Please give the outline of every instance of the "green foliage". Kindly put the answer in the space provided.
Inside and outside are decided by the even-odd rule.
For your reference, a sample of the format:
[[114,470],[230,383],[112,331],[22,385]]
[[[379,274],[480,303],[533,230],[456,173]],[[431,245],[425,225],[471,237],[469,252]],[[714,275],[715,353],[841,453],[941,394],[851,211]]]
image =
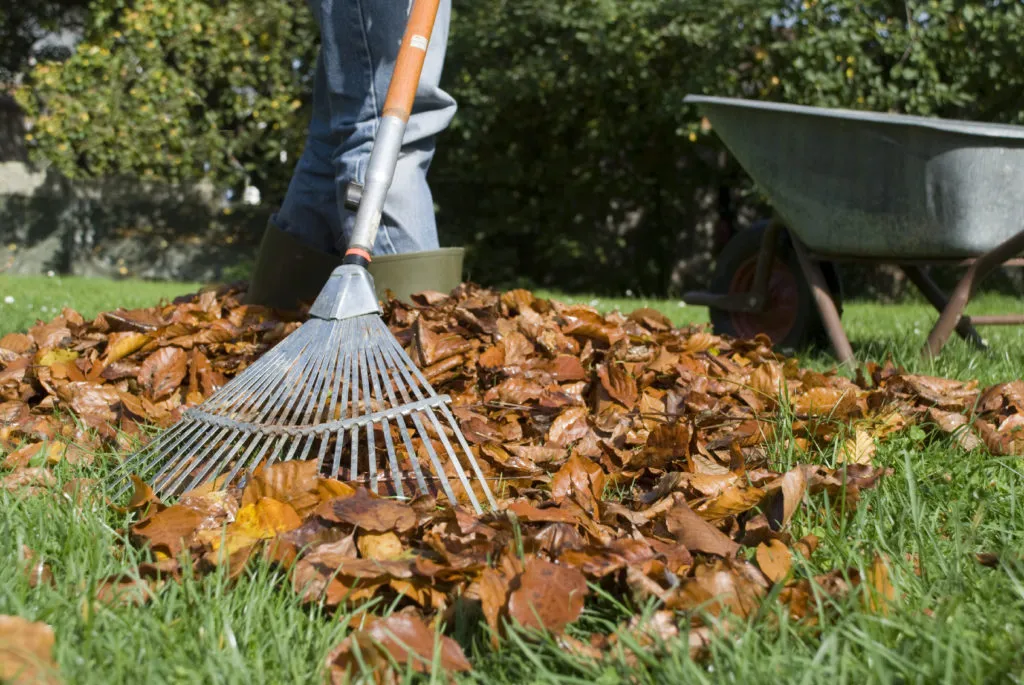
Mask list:
[[[746,176],[682,100],[688,92],[750,97],[794,103],[1024,123],[1024,3],[991,0],[807,0],[733,0],[716,4],[687,0],[455,0],[445,84],[461,104],[458,116],[441,140],[431,172],[444,242],[469,245],[473,277],[495,285],[515,282],[612,292],[663,294],[697,284],[709,264],[718,190],[728,186],[744,207],[762,207]],[[35,123],[33,150],[69,176],[131,174],[180,180],[208,173],[223,186],[250,177],[272,204],[281,198],[304,138],[317,33],[305,3],[270,0],[256,4],[233,0],[93,0],[85,40],[67,63],[38,65],[19,96]]]
[[194,178],[207,172],[222,182],[237,183],[248,175],[259,185],[286,183],[292,166],[281,163],[281,152],[293,153],[301,147],[305,132],[295,123],[308,99],[313,21],[306,7],[290,2],[249,3],[242,0],[222,2],[191,2],[187,0],[94,0],[85,36],[72,57],[62,64],[44,63],[35,68],[18,98],[34,124],[35,149],[68,177],[105,176],[127,173],[175,181]]

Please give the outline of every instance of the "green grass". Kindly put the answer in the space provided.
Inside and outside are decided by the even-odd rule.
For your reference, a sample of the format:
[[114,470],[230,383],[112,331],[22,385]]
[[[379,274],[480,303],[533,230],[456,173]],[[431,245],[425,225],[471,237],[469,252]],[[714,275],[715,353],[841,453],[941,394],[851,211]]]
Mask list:
[[[578,658],[554,642],[531,642],[514,635],[495,652],[470,642],[473,626],[456,625],[476,669],[465,681],[483,683],[839,683],[1020,683],[1024,674],[1024,565],[1012,560],[997,568],[982,567],[973,556],[982,551],[1024,559],[1024,466],[1017,460],[964,452],[948,440],[927,438],[914,428],[882,444],[877,461],[895,472],[876,489],[864,492],[856,513],[836,526],[828,500],[818,496],[794,518],[794,534],[817,533],[823,540],[806,572],[869,565],[876,552],[890,556],[898,601],[888,615],[870,614],[851,602],[822,617],[817,632],[776,615],[755,617],[714,642],[709,664],[691,662],[685,640],[660,652],[642,652],[632,658],[614,652],[601,664]],[[273,570],[259,566],[232,588],[222,576],[170,585],[147,607],[82,609],[99,579],[133,566],[135,551],[117,552],[121,518],[101,505],[80,509],[42,497],[19,500],[0,493],[0,612],[52,623],[57,633],[57,658],[67,683],[314,683],[327,650],[346,632],[343,621],[301,605]],[[843,318],[859,358],[881,360],[888,356],[913,370],[992,383],[1020,378],[1024,338],[1017,328],[985,328],[992,349],[979,353],[954,339],[937,362],[921,361],[917,353],[935,316],[925,305],[848,304]],[[34,320],[39,305],[55,306],[68,296],[85,316],[114,306],[136,306],[191,290],[192,286],[155,286],[143,293],[138,284],[17,279],[0,277],[0,290],[35,304],[32,311],[0,306],[0,332],[23,328]],[[57,587],[31,589],[16,564],[20,544],[28,544],[52,564]],[[631,613],[610,599],[589,607],[575,629],[578,636],[627,620]],[[665,302],[650,302],[678,323],[706,322],[706,310]],[[983,297],[972,312],[1022,311],[1022,304],[1006,297]],[[628,310],[644,302],[598,299],[596,307]],[[782,469],[796,458],[779,444],[772,452]],[[57,474],[60,481],[96,473],[63,466]],[[814,366],[828,367],[832,360],[820,350],[805,357]],[[919,560],[921,576],[913,572],[913,557]]]
[[64,306],[73,309],[89,320],[102,311],[121,307],[128,309],[155,305],[162,299],[170,300],[180,295],[194,292],[202,286],[195,283],[177,283],[155,282],[125,279],[116,281],[78,277],[14,276],[0,274],[0,335],[16,331],[23,331],[35,324],[37,320],[48,321],[60,314]]

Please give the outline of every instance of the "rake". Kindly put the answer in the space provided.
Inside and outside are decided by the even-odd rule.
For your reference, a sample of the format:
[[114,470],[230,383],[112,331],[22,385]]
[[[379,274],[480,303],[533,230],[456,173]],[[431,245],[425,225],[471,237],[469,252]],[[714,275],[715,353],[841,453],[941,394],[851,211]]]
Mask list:
[[397,59],[359,203],[352,238],[341,265],[334,270],[313,304],[305,323],[199,405],[185,410],[182,419],[120,465],[112,477],[121,484],[118,498],[131,486],[126,477],[132,472],[144,477],[156,470],[150,481],[157,495],[174,496],[210,482],[225,488],[245,481],[258,466],[316,457],[319,473],[348,482],[364,482],[377,494],[383,484],[388,494],[407,499],[407,493],[436,494],[437,484],[453,505],[458,501],[452,482],[457,482],[476,512],[482,512],[480,494],[493,509],[497,506],[484,475],[453,414],[449,395],[438,395],[389,330],[381,316],[369,265],[385,198],[390,187],[440,0],[415,0]]

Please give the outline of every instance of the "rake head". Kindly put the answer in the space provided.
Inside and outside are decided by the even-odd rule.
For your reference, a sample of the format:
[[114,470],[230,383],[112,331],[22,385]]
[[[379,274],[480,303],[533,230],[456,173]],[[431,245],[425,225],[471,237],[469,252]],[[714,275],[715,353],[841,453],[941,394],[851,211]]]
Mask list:
[[121,480],[132,472],[148,479],[159,496],[174,496],[215,480],[220,488],[237,484],[257,467],[284,461],[316,459],[322,475],[348,482],[364,482],[374,493],[383,489],[396,497],[443,492],[453,504],[458,500],[452,483],[459,485],[476,512],[481,512],[481,494],[493,508],[496,504],[485,477],[455,419],[448,396],[437,394],[382,321],[370,275],[361,266],[345,265],[336,269],[311,309],[309,320],[200,405],[185,411],[182,419],[124,462],[114,475]]

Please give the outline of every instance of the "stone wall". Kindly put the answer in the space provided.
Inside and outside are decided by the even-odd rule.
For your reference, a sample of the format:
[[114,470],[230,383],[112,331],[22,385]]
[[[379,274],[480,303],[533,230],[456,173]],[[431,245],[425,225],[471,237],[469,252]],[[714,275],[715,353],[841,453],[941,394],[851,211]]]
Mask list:
[[266,222],[266,210],[260,207],[227,208],[217,199],[211,185],[174,186],[125,178],[83,182],[69,180],[49,169],[34,169],[21,161],[0,162],[0,272],[15,274],[38,274],[50,271],[71,275],[207,281],[231,279],[240,265],[252,258]]

